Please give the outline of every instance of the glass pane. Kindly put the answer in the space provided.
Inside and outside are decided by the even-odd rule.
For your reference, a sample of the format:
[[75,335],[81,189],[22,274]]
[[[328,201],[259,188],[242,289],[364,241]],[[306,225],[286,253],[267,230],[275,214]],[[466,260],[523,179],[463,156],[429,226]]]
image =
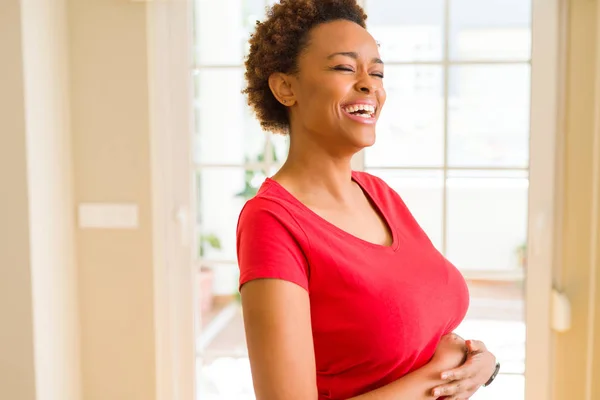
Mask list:
[[415,218],[429,237],[434,245],[441,250],[442,240],[443,202],[443,171],[423,171],[367,169],[368,172],[381,178],[400,195]]
[[208,0],[195,0],[195,52],[197,64],[202,66],[213,65],[241,65],[249,47],[247,43],[251,32],[254,28],[257,20],[262,20],[265,15],[265,0],[222,0],[218,1]]
[[273,160],[276,165],[282,164],[286,161],[288,153],[289,147],[289,135],[271,134],[269,139],[272,143],[275,151]]
[[[484,390],[480,390],[469,399],[474,400],[502,400],[506,399],[517,400],[523,400],[525,397],[525,377],[521,375],[503,375],[501,372],[494,382],[495,389],[488,391]],[[465,333],[466,337],[472,337],[466,333],[471,333],[467,331]],[[483,338],[484,343],[488,343]]]
[[447,183],[447,257],[461,270],[512,272],[522,271],[526,266],[522,250],[526,247],[527,233],[528,180],[526,171],[493,173],[477,171],[450,171]]
[[449,34],[450,54],[450,59],[473,60],[529,60],[531,53],[531,12],[532,2],[527,0],[451,0],[450,5],[450,30]]
[[376,145],[365,150],[365,163],[369,167],[428,166],[442,167],[444,154],[443,127],[444,121],[443,112],[444,108],[443,93],[443,72],[441,67],[435,66],[387,66],[385,82],[387,94],[387,99],[377,126],[377,136]]
[[200,234],[199,247],[203,257],[197,261],[197,312],[199,324],[196,337],[197,365],[197,392],[196,399],[253,399],[253,390],[244,334],[242,317],[238,295],[239,271],[236,261],[236,240],[235,233],[239,214],[245,202],[254,195],[264,180],[264,175],[259,172],[245,170],[241,168],[204,168],[197,175],[199,230]]
[[443,56],[443,38],[444,4],[443,0],[422,0],[418,1],[406,0],[367,0],[365,10],[368,15],[367,25],[369,31],[380,44],[382,57],[385,62],[402,61],[430,61],[441,60]]
[[195,162],[202,164],[233,164],[242,165],[246,162],[256,162],[265,149],[265,134],[246,102],[246,98],[241,92],[243,85],[243,70],[237,69],[210,69],[198,71],[196,78],[196,117]]
[[448,108],[448,128],[449,132],[448,145],[449,166],[488,167],[494,166],[509,167],[527,167],[529,159],[530,69],[528,64],[518,65],[475,66],[455,66],[450,69]]
[[476,338],[484,342],[490,351],[497,356],[502,366],[501,373],[494,383],[495,387],[493,391],[480,391],[470,399],[487,400],[498,400],[503,399],[524,400],[524,378],[525,366],[526,326],[524,316],[525,300],[522,282],[505,282],[478,280],[468,282],[470,297],[470,306],[465,319],[454,332],[465,338]]
[[261,171],[245,170],[241,168],[203,168],[197,175],[198,225],[199,239],[198,256],[205,260],[233,261],[237,260],[236,251],[236,230],[239,214],[246,201],[254,196],[266,177]]

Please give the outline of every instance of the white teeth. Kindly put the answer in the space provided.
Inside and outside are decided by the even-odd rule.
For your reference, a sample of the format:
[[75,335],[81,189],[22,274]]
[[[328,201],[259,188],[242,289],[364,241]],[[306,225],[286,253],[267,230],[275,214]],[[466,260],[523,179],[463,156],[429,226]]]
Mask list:
[[349,113],[351,113],[359,111],[359,110],[366,111],[371,114],[374,114],[375,110],[375,107],[371,105],[361,104],[356,104],[358,105],[353,105],[344,107],[344,110]]

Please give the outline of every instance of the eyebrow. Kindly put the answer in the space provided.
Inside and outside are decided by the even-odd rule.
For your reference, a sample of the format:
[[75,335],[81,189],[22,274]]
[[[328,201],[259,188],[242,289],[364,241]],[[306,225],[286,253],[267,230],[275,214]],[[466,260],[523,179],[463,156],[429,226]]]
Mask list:
[[[330,60],[336,56],[343,56],[352,58],[356,60],[359,58],[358,53],[354,52],[339,52],[331,54],[326,58]],[[372,59],[372,62],[378,64],[382,64],[383,66],[384,62],[379,58],[376,57]]]

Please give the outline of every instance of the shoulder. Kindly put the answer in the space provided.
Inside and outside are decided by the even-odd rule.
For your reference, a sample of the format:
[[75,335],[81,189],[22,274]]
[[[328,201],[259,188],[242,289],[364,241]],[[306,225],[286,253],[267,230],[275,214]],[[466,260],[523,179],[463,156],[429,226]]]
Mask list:
[[304,239],[306,236],[294,212],[294,208],[282,198],[282,193],[279,193],[276,186],[265,184],[261,188],[256,196],[246,202],[241,211],[238,219],[237,232],[238,237],[246,233],[250,234],[259,233],[262,235],[279,236],[283,233],[287,236]]
[[240,271],[240,286],[251,280],[265,278],[286,280],[295,283],[308,290],[309,286],[308,279],[310,274],[309,270],[308,255],[310,251],[310,245],[306,234],[285,200],[280,197],[281,193],[275,189],[271,194],[268,185],[262,187],[254,198],[248,200],[241,210],[237,226],[236,241],[238,264]]
[[254,222],[258,222],[265,219],[278,220],[283,223],[286,223],[294,219],[288,208],[280,198],[276,192],[276,187],[266,184],[264,184],[260,189],[256,196],[246,202],[242,208],[239,219],[240,224],[247,221]]

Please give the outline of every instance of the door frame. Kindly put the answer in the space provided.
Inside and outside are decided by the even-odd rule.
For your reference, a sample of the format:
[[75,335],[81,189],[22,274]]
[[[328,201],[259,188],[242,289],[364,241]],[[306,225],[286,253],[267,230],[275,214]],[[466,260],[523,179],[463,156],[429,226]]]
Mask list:
[[[162,0],[147,3],[149,80],[152,139],[154,225],[157,392],[157,400],[189,400],[195,398],[196,372],[194,337],[197,321],[193,311],[195,278],[193,273],[192,256],[194,222],[192,160],[193,108],[192,77],[192,0]],[[567,15],[567,0],[533,0],[532,21],[531,114],[528,261],[526,285],[526,323],[527,331],[525,385],[526,399],[535,400],[551,399],[553,335],[551,328],[551,296],[560,258],[561,204],[562,162],[558,155],[562,153],[564,130],[564,91]]]
[[566,54],[568,0],[533,0],[532,20],[531,114],[528,245],[528,259],[525,296],[526,335],[525,399],[552,399],[552,387],[554,336],[551,328],[552,298],[556,273],[560,268],[561,226],[563,166],[561,155],[564,147]]
[[193,80],[191,67],[193,63],[192,0],[130,0],[135,1],[146,1],[149,106],[150,116],[153,205],[152,213],[153,229],[156,389],[156,400],[191,400],[196,398],[196,363],[195,334],[198,324],[195,313],[195,275],[193,271],[194,223],[192,159],[193,117]]

